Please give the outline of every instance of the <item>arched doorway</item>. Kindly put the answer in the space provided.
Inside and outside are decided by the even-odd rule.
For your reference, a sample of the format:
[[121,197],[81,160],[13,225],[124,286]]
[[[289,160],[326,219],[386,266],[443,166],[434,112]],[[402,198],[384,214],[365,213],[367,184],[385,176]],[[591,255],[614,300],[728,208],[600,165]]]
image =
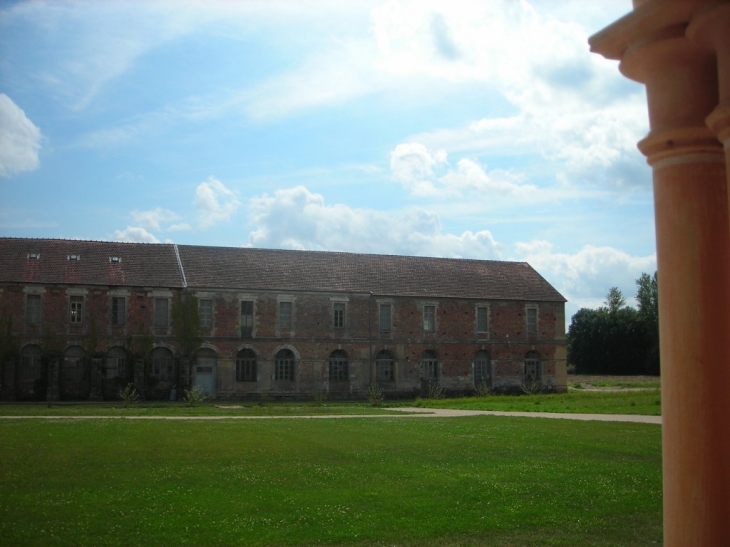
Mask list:
[[193,385],[199,388],[209,398],[216,398],[216,385],[217,365],[218,357],[214,350],[208,348],[204,348],[196,351],[193,379]]

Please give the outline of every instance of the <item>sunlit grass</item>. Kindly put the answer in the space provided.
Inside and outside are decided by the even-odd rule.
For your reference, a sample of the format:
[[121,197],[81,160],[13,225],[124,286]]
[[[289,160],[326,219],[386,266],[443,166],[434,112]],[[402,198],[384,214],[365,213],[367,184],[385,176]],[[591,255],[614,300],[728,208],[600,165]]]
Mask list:
[[0,544],[17,546],[270,545],[544,546],[553,545],[633,546],[661,544],[660,427],[655,425],[510,418],[481,416],[464,418],[413,420],[392,418],[336,420],[127,421],[123,420],[0,420],[3,456],[0,472]]
[[476,410],[565,413],[661,415],[661,391],[656,389],[632,391],[571,391],[567,393],[555,393],[532,395],[510,395],[429,400],[417,400],[414,404],[419,407]]

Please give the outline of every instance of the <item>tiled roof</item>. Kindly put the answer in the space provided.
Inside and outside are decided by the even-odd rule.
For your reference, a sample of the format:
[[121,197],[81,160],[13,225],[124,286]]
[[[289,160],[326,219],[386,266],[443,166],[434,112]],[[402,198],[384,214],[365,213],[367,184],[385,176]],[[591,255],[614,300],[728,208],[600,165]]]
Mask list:
[[[0,238],[0,282],[171,287],[252,290],[350,292],[371,292],[377,295],[545,301],[566,301],[563,297],[527,263],[311,251],[301,251],[178,245],[44,239]],[[68,260],[69,255],[78,255],[80,260]],[[41,256],[37,259],[29,258],[33,252]],[[119,262],[110,261],[111,256],[119,258]]]
[[232,248],[178,245],[188,287],[228,288],[257,290],[270,289],[285,291],[309,290],[314,291],[372,292],[377,295],[522,300],[545,301],[566,301],[563,297],[526,262],[513,262],[472,260],[312,251],[277,250],[246,248]]
[[[49,239],[30,239],[0,238],[0,282],[40,283],[127,286],[182,287],[183,282],[175,251],[174,245]],[[79,260],[69,260],[74,254]],[[36,254],[39,258],[28,258]]]

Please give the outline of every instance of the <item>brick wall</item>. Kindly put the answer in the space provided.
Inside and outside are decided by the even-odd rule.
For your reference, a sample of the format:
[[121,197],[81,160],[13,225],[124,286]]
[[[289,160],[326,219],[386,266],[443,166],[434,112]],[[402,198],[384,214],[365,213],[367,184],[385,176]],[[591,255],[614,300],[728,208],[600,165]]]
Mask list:
[[[433,350],[438,357],[438,381],[445,389],[456,392],[471,392],[474,387],[473,362],[476,351],[485,350],[491,356],[494,387],[505,390],[519,390],[522,381],[523,363],[527,352],[536,350],[540,354],[542,381],[561,390],[565,390],[565,357],[564,306],[562,302],[480,301],[465,299],[372,296],[359,293],[245,292],[233,290],[206,290],[199,297],[213,300],[213,327],[204,331],[204,345],[214,357],[214,390],[217,397],[301,396],[315,392],[328,392],[330,397],[363,396],[369,384],[375,381],[373,356],[382,350],[389,350],[395,357],[395,381],[385,386],[391,396],[416,396],[423,387],[421,359],[426,350]],[[154,328],[154,299],[169,296],[170,304],[180,296],[180,290],[148,287],[21,286],[8,284],[0,292],[0,313],[12,317],[14,330],[21,348],[29,344],[43,346],[49,331],[60,338],[64,347],[83,346],[88,353],[88,331],[93,322],[98,342],[94,351],[104,354],[115,346],[127,347],[130,340],[139,341],[141,332],[151,333],[154,346],[171,348],[178,366],[175,379],[156,386],[150,382],[148,392],[162,397],[174,384],[184,388],[187,377],[179,362],[179,349],[171,328]],[[258,367],[256,382],[236,382],[236,354],[245,347],[256,351]],[[297,357],[294,381],[276,381],[274,377],[276,352],[283,348],[291,349]],[[347,381],[329,382],[328,359],[332,351],[345,350],[349,358],[349,372]],[[41,294],[43,320],[37,325],[30,325],[25,321],[27,294]],[[253,337],[243,338],[241,331],[241,300],[254,301]],[[79,325],[70,324],[69,300],[71,296],[84,296],[84,321]],[[111,325],[111,298],[125,297],[126,322],[120,326]],[[378,324],[378,310],[381,303],[391,304],[392,318],[390,331],[381,332]],[[292,328],[279,328],[279,310],[281,301],[292,302]],[[489,328],[487,333],[477,333],[476,306],[488,308]],[[342,329],[333,327],[334,303],[345,304],[345,324]],[[424,306],[433,306],[435,311],[435,330],[424,332]],[[528,335],[526,311],[530,307],[537,308],[537,332]],[[19,367],[22,360],[16,359],[15,368]]]

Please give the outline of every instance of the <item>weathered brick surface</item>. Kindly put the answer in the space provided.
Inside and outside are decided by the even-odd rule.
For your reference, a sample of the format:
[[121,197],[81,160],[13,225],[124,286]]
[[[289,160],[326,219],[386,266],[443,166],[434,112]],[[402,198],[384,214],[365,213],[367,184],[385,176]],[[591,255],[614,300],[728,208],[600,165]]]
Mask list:
[[[438,383],[445,389],[463,393],[474,389],[474,358],[477,351],[486,351],[491,359],[491,384],[501,390],[520,390],[527,352],[538,352],[542,382],[565,390],[564,299],[527,264],[414,257],[181,246],[0,238],[0,313],[3,320],[11,319],[18,347],[4,358],[2,397],[55,397],[113,395],[130,380],[148,397],[167,397],[173,385],[180,393],[194,381],[204,383],[205,366],[213,374],[213,393],[219,397],[301,396],[322,391],[333,397],[361,396],[376,379],[375,355],[385,349],[394,355],[394,380],[378,382],[390,396],[418,394],[424,385],[422,359],[426,350],[438,356]],[[185,360],[171,326],[173,304],[186,292],[213,302],[212,325],[203,331],[203,347],[191,364]],[[256,381],[236,381],[236,357],[244,349],[254,350],[257,362]],[[293,380],[275,380],[276,356],[281,349],[291,350],[296,358]],[[167,362],[152,363],[150,349],[166,347],[175,363],[174,375],[164,381],[153,375],[155,368],[167,370]],[[329,356],[339,349],[349,358],[348,378],[329,381]],[[169,326],[155,325],[155,298],[169,298]],[[245,336],[241,324],[241,301],[253,301],[253,330]],[[42,319],[35,324],[28,323],[28,294],[40,295]],[[125,298],[125,321],[120,326],[110,323],[113,297]],[[118,369],[109,352],[129,350],[126,377],[111,377]],[[83,322],[70,323],[70,299],[83,296]],[[279,315],[281,301],[292,302],[291,328],[282,328]],[[32,350],[43,355],[38,379],[25,364]],[[379,329],[379,305],[391,305],[391,322],[387,330]],[[477,332],[477,306],[488,309],[488,332]],[[334,303],[345,304],[345,324],[341,329],[334,326]],[[527,334],[527,308],[537,308],[537,332]],[[435,329],[424,331],[424,307],[434,306]],[[72,366],[72,351],[83,352],[83,367]],[[58,374],[48,374],[50,361],[58,358]],[[90,359],[101,359],[101,367],[92,367]],[[80,260],[69,260],[69,254],[80,254]]]

